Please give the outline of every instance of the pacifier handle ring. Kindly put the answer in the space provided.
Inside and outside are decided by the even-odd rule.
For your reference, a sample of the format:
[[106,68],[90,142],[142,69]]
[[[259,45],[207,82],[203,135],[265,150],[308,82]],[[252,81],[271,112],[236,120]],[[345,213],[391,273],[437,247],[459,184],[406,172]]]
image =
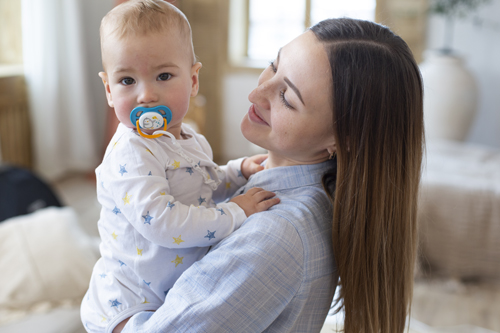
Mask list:
[[[136,127],[138,132],[141,136],[149,139],[153,139],[161,137],[164,134],[154,134],[150,135],[142,132],[139,125],[139,120],[137,120],[136,123]],[[163,132],[167,130],[167,122],[165,119],[164,124]]]

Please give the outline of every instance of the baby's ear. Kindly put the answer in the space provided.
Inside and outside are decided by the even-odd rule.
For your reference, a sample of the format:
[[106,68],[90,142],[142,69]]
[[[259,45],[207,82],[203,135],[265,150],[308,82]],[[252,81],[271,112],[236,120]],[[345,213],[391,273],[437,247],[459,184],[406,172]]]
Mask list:
[[199,70],[201,69],[202,65],[200,62],[196,62],[192,67],[191,70],[192,86],[191,95],[189,96],[193,97],[197,95],[199,88]]
[[109,83],[107,73],[103,72],[99,72],[99,75],[102,80],[103,84],[105,88],[106,96],[108,103],[109,106],[113,108],[114,106],[114,104],[112,100],[112,95],[111,95]]

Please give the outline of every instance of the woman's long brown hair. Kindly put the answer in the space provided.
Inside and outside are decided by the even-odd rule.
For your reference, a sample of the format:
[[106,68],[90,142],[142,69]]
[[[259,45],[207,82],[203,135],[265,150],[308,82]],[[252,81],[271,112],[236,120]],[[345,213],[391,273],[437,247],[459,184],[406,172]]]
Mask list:
[[407,44],[387,28],[372,22],[348,19],[333,19],[320,22],[310,29],[324,45],[331,65],[333,84],[333,132],[336,139],[337,157],[337,168],[324,176],[323,184],[334,205],[333,228],[333,248],[340,279],[340,296],[335,303],[338,310],[343,308],[345,312],[344,330],[348,333],[404,332],[406,316],[410,313],[413,285],[413,274],[417,243],[417,231],[416,227],[417,201],[424,141],[423,112],[423,89],[419,69]]

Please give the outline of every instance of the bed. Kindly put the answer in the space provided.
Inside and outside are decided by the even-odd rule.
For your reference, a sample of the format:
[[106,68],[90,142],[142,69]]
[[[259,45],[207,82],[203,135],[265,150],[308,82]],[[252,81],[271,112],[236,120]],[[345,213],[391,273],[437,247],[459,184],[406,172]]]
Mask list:
[[[419,210],[419,234],[421,241],[419,261],[420,275],[467,280],[500,280],[500,151],[494,148],[454,142],[428,143],[426,160],[421,186]],[[43,333],[78,333],[85,332],[80,320],[79,304],[87,288],[93,266],[99,255],[97,237],[90,236],[82,227],[81,217],[72,207],[52,208],[43,209],[31,214],[14,218],[0,223],[0,286],[0,333],[34,332]],[[411,332],[449,332],[453,331],[431,327],[413,319]],[[329,317],[322,332],[330,332],[342,317]],[[478,327],[462,326],[464,332],[488,332]]]

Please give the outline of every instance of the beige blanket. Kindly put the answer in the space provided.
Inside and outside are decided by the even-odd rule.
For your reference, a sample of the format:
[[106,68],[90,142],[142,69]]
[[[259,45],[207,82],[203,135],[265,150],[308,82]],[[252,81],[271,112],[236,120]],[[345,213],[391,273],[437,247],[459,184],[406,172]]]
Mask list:
[[422,178],[419,209],[420,256],[422,267],[434,275],[466,279],[500,279],[500,150],[476,145],[453,142],[427,143],[427,161]]

